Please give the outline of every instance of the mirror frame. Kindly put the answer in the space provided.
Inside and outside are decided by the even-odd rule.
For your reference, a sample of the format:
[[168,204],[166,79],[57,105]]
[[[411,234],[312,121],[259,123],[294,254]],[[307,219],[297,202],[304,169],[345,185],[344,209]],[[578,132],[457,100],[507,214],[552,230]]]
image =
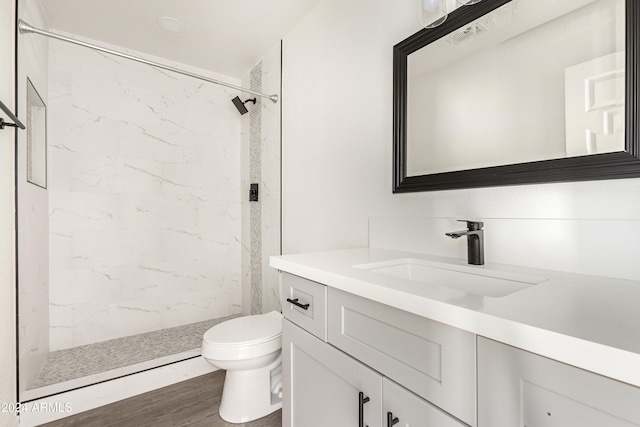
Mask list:
[[440,26],[430,29],[423,29],[399,43],[393,47],[393,193],[399,193],[527,184],[615,179],[640,177],[640,95],[639,91],[640,70],[640,2],[636,0],[625,0],[625,150],[620,152],[598,154],[472,169],[415,176],[407,176],[407,56],[414,52],[507,3],[512,0],[484,0],[472,6],[463,6],[450,13],[447,20]]

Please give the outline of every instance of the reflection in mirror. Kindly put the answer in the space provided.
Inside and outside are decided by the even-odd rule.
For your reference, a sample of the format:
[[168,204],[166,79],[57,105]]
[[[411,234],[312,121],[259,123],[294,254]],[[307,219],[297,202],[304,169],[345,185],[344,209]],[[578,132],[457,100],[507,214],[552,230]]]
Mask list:
[[427,28],[434,28],[440,25],[445,21],[447,17],[446,0],[418,0],[419,10],[419,18],[421,26]]
[[625,0],[513,0],[407,56],[406,176],[413,176],[613,152],[625,151]]

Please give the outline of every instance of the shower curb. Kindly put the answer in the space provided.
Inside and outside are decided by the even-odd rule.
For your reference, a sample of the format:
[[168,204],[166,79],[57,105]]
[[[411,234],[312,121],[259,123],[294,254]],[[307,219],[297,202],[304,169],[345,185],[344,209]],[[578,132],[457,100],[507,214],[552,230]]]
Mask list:
[[32,427],[57,420],[141,394],[216,371],[202,356],[197,356],[190,359],[177,362],[164,366],[87,386],[52,396],[27,402],[22,404],[25,409],[19,416],[19,425],[23,427]]

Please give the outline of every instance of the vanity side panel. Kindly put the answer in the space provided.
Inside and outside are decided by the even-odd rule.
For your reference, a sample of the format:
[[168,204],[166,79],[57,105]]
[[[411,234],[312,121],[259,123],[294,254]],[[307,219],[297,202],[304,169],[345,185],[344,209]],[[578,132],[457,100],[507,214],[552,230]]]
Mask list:
[[540,426],[549,427],[579,426],[584,427],[640,427],[640,388],[623,383],[482,337],[478,337],[478,427],[508,427],[519,426],[536,427]]
[[328,342],[337,347],[459,419],[472,426],[476,426],[476,351],[474,334],[329,287],[328,292]]

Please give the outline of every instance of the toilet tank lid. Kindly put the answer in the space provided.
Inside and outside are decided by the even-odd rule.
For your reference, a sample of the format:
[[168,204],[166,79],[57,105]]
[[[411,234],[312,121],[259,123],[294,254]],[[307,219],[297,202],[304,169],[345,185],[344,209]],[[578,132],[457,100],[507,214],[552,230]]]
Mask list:
[[266,314],[246,316],[229,320],[214,326],[205,333],[203,339],[205,343],[223,346],[234,346],[265,342],[280,336],[282,332],[282,316],[277,310]]

